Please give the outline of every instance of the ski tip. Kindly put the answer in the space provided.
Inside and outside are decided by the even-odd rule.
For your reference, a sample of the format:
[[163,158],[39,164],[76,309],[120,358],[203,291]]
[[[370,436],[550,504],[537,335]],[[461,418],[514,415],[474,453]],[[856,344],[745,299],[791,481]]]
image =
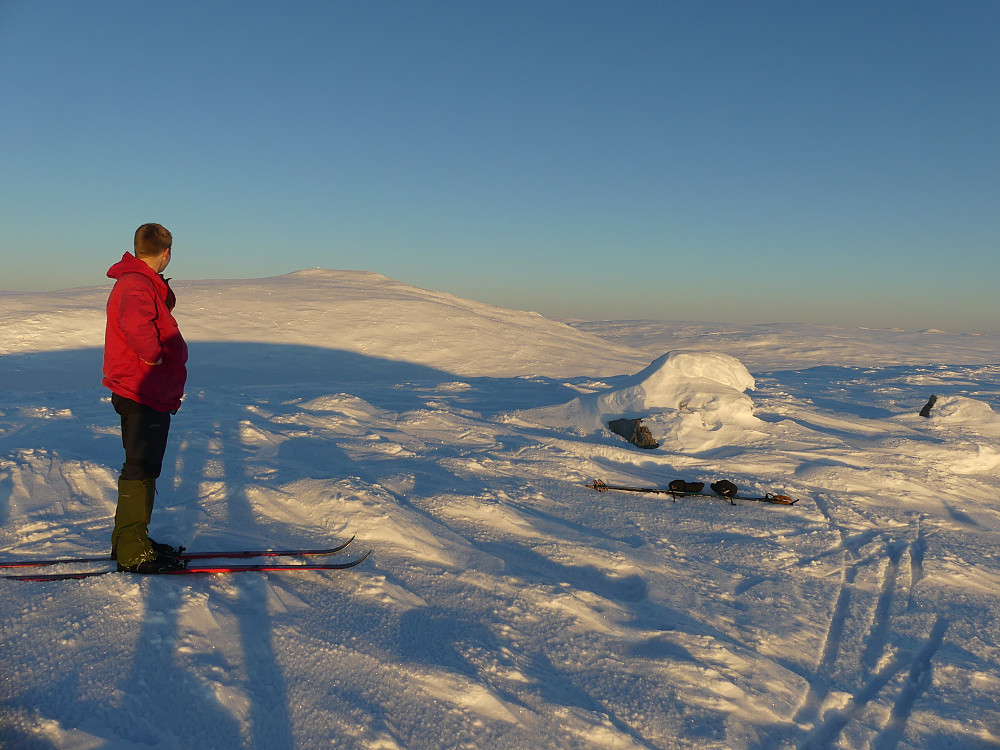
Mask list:
[[345,567],[354,567],[364,562],[374,551],[374,549],[370,549],[361,556],[361,557],[355,560],[349,562],[345,564]]
[[360,558],[354,562],[354,566],[358,565],[365,561],[374,551],[374,549],[370,549]]

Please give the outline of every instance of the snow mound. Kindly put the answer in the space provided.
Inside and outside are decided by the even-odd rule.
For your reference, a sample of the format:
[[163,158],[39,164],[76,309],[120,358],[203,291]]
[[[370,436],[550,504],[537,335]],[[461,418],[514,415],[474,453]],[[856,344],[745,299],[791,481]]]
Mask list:
[[1000,421],[1000,417],[987,403],[966,397],[956,396],[943,396],[938,398],[931,413],[935,420],[960,423],[977,422],[995,422]]
[[985,402],[963,396],[941,396],[937,400],[931,412],[932,424],[943,427],[953,426],[981,434],[1000,435],[1000,416]]
[[668,352],[655,360],[643,370],[627,379],[618,387],[578,397],[565,404],[520,412],[521,418],[551,426],[575,429],[586,435],[605,429],[608,420],[619,418],[647,418],[653,415],[674,412],[696,413],[704,426],[709,428],[729,423],[741,423],[753,419],[753,402],[744,392],[755,388],[755,379],[738,359],[725,354],[710,352]]

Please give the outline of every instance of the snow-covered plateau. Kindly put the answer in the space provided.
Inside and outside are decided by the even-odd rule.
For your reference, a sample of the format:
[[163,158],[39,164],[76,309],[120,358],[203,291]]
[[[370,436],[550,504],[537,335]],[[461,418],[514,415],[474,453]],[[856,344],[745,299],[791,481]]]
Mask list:
[[[790,325],[734,325],[645,321],[562,323],[401,284],[373,273],[314,270],[260,280],[175,282],[178,321],[191,349],[185,405],[175,418],[151,531],[157,539],[199,550],[319,547],[358,537],[336,560],[375,550],[355,569],[175,577],[120,574],[56,582],[0,581],[0,746],[14,750],[226,750],[238,748],[653,748],[915,750],[1000,748],[1000,336]],[[100,383],[106,286],[44,293],[0,293],[0,562],[107,552],[122,454],[117,418]],[[590,489],[587,482],[660,488],[677,478],[707,483],[729,478],[747,495],[786,494],[799,500],[791,506]],[[642,418],[660,447],[638,449],[606,428],[616,417]],[[918,414],[932,393],[938,397],[927,418]]]

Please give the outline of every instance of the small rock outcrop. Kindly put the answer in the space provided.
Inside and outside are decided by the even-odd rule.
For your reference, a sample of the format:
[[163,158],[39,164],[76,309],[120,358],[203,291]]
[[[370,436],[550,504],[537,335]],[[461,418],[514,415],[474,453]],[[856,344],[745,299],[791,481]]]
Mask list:
[[625,419],[623,418],[610,421],[607,426],[614,432],[640,448],[652,450],[658,448],[659,444],[653,437],[649,429],[642,424],[641,419]]

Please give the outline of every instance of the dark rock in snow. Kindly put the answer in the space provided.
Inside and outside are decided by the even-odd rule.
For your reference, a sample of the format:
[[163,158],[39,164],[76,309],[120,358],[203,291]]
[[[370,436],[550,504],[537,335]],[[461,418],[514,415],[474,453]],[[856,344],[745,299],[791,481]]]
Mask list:
[[930,418],[930,412],[932,408],[935,404],[937,400],[937,395],[932,394],[927,402],[924,407],[920,410],[919,415],[926,418]]
[[609,428],[614,432],[639,447],[645,449],[657,449],[659,445],[652,436],[650,430],[641,423],[641,419],[617,419],[608,423]]

